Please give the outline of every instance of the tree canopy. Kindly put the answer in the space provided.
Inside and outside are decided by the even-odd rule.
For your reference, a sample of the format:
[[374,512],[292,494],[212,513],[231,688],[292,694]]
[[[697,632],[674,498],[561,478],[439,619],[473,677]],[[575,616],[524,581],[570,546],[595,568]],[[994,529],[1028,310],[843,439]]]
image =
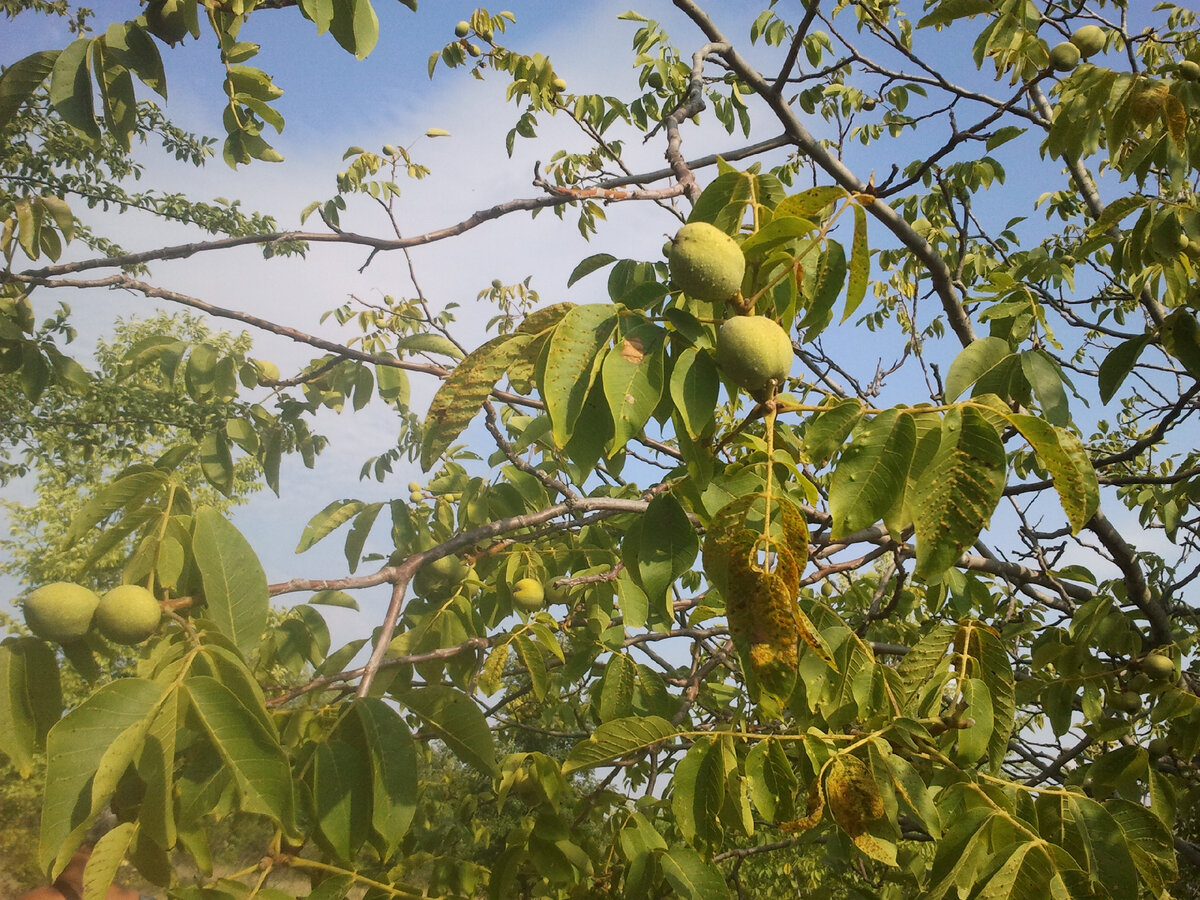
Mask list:
[[[838,898],[1194,897],[1200,871],[1200,670],[1195,667],[1200,479],[1195,423],[1200,374],[1200,44],[1195,11],[1116,0],[810,0],[746,15],[682,0],[626,14],[633,78],[575,85],[558,71],[571,45],[531,47],[525,12],[470,11],[433,46],[406,32],[404,53],[428,57],[428,77],[504,84],[507,154],[537,142],[532,192],[468,213],[465,174],[401,144],[348,148],[329,199],[297,193],[295,223],[138,184],[148,141],[189,166],[216,155],[250,181],[287,151],[281,87],[258,63],[252,23],[305,20],[326,51],[364,58],[377,47],[382,20],[370,0],[149,0],[130,21],[98,21],[67,3],[7,0],[4,13],[67,19],[76,39],[15,58],[0,76],[0,365],[4,479],[38,467],[51,546],[21,567],[26,630],[0,643],[0,750],[24,773],[46,760],[38,861],[54,878],[106,809],[117,819],[88,862],[84,900],[101,898],[123,861],[180,900],[256,897],[734,897],[819,891]],[[330,309],[337,338],[172,284],[168,261],[191,258],[218,269],[261,249],[253,278],[267,284],[281,255],[316,264],[336,246],[404,259],[410,284]],[[427,285],[421,251],[546,210],[597,244],[561,284],[481,283],[487,330]],[[312,348],[311,362],[282,366],[189,322],[144,328],[91,361],[71,347],[78,318],[62,298],[103,288],[144,299],[147,309],[184,307]],[[388,499],[331,497],[321,474],[281,479],[285,457],[316,468],[327,413],[389,417],[396,444],[356,462]],[[224,136],[206,139],[163,113],[173,56],[200,41],[209,46]],[[108,589],[117,581],[149,590],[163,617],[132,666],[101,674],[114,616],[135,614],[65,582]],[[249,534],[212,495],[243,496],[256,478],[277,493],[303,495],[311,518]],[[343,542],[344,566],[270,582],[259,556],[280,542]],[[402,182],[445,177],[444,223],[418,234],[409,227]],[[189,229],[187,242],[125,247],[115,224],[129,210]],[[209,843],[218,825],[251,820],[252,866],[229,872]],[[636,256],[604,252],[606,238],[651,210],[658,216]],[[405,0],[382,19],[397,30],[434,13]],[[688,145],[715,123],[726,150],[697,156]],[[65,488],[88,494],[66,522],[55,522]],[[355,639],[334,641],[330,618],[354,616]],[[662,149],[665,167],[635,167],[640,145]],[[78,702],[63,704],[62,678],[89,680]],[[83,439],[105,443],[105,465],[90,465]],[[361,229],[360,209],[382,214],[383,230]],[[387,608],[358,601],[382,589]]]

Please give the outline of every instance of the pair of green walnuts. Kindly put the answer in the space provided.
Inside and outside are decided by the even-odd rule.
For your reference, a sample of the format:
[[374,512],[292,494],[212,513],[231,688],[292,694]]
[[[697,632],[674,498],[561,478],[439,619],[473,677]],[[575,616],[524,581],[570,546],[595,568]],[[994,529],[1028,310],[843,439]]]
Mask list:
[[93,628],[110,641],[123,645],[132,646],[143,642],[158,630],[162,615],[161,607],[152,592],[138,585],[121,585],[107,592],[101,597],[86,587],[68,582],[57,582],[37,588],[24,601],[23,610],[26,623],[32,632],[42,639],[63,644],[71,644],[82,640]]
[[[693,222],[683,226],[671,240],[666,249],[672,282],[691,298],[714,303],[730,302],[742,307],[741,289],[746,262],[740,246],[732,237],[709,223]],[[717,337],[717,362],[728,377],[758,400],[768,399],[789,374],[793,358],[793,347],[789,333],[773,319],[762,315],[735,315],[722,324]]]

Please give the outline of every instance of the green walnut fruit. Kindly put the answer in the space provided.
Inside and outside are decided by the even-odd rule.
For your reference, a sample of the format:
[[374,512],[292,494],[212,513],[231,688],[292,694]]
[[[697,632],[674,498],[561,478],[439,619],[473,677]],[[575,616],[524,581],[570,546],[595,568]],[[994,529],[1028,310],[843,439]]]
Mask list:
[[469,570],[456,556],[447,556],[427,563],[418,570],[413,580],[413,586],[416,593],[427,599],[437,601],[445,600],[452,596],[467,575]]
[[33,633],[41,638],[63,644],[73,643],[83,638],[90,629],[100,598],[92,591],[82,586],[66,582],[57,582],[38,588],[27,597],[24,603],[24,615],[26,623]]
[[1171,752],[1172,748],[1171,741],[1165,737],[1158,737],[1151,740],[1147,745],[1147,749],[1151,756],[1160,757],[1166,755]]
[[1134,713],[1141,710],[1143,703],[1141,695],[1134,691],[1127,690],[1113,694],[1108,697],[1108,703],[1114,709],[1129,713]]
[[542,609],[544,605],[545,595],[544,588],[539,580],[532,578],[523,578],[513,584],[511,590],[513,598],[518,607],[527,612],[532,612]]
[[470,31],[471,26],[469,22],[464,20],[457,23],[454,29],[454,33],[456,37],[461,38],[465,37]]
[[557,583],[557,578],[551,578],[543,584],[545,600],[546,606],[557,604],[564,604],[569,606],[571,602],[569,586],[560,587]]
[[662,76],[658,71],[653,71],[647,77],[646,82],[647,86],[655,90],[657,90],[663,87],[664,83]]
[[862,109],[866,111],[870,111],[876,108],[877,102],[873,97],[865,97],[862,102]]
[[423,492],[419,491],[411,491],[410,494],[410,502],[415,504],[420,503],[424,500],[424,496]]
[[95,615],[95,624],[99,632],[114,643],[131,646],[143,642],[158,630],[162,616],[161,607],[152,592],[138,585],[121,585],[107,592],[100,600]]
[[670,275],[673,282],[689,296],[698,300],[720,302],[731,299],[739,293],[745,270],[745,258],[738,243],[727,234],[709,223],[695,222],[684,225],[671,240],[672,246],[669,258]]
[[481,48],[476,44],[470,44],[467,48],[468,54],[473,57],[479,57],[482,52]]
[[758,399],[763,399],[770,392],[772,381],[777,388],[789,373],[793,359],[793,346],[789,335],[775,320],[762,316],[737,316],[726,321],[718,332],[717,361],[727,376]]
[[567,88],[567,83],[563,78],[559,77],[553,80],[552,85],[553,89],[557,92],[564,92]]
[[1195,81],[1200,80],[1200,64],[1192,60],[1186,60],[1179,64],[1178,73],[1183,80]]
[[1175,674],[1175,668],[1172,660],[1168,655],[1157,653],[1151,653],[1142,659],[1139,664],[1141,670],[1151,678],[1158,681],[1169,679]]
[[180,6],[179,0],[153,0],[146,6],[145,15],[147,30],[167,44],[173,45],[184,40],[190,30],[186,9]]
[[1105,31],[1097,25],[1084,25],[1074,31],[1070,38],[1070,43],[1076,47],[1084,58],[1091,57],[1103,49],[1105,41]]
[[1080,61],[1081,55],[1079,48],[1072,43],[1068,41],[1057,44],[1051,50],[1049,56],[1050,67],[1056,72],[1068,72],[1074,69]]
[[408,483],[408,489],[412,492],[422,492],[422,486],[419,482],[414,480]]

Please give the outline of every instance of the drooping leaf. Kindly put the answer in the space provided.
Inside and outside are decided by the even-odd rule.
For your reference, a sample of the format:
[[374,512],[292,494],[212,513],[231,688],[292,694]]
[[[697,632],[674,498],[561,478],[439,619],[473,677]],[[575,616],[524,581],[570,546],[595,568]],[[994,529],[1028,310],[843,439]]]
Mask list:
[[202,507],[195,513],[195,527],[192,544],[197,568],[202,578],[207,615],[227,637],[233,641],[243,656],[249,656],[256,646],[266,627],[269,603],[266,575],[257,556],[244,536],[216,510],[210,507]]
[[839,753],[831,762],[824,779],[825,797],[834,820],[863,853],[888,865],[896,865],[896,844],[879,837],[874,828],[884,816],[883,800],[869,768],[860,758],[848,753]]
[[492,734],[483,713],[469,696],[453,688],[443,685],[431,685],[423,688],[406,690],[398,694],[403,703],[424,721],[459,759],[486,775],[494,775],[497,769]]
[[1067,396],[1063,386],[1062,374],[1051,358],[1042,349],[1023,352],[1020,357],[1022,371],[1031,386],[1040,405],[1044,416],[1053,426],[1066,426],[1070,420]]
[[364,755],[346,741],[332,739],[320,742],[316,748],[310,773],[313,806],[319,831],[318,840],[343,862],[351,864],[367,838],[371,823],[373,775]]
[[6,638],[0,645],[0,752],[5,754],[22,777],[29,777],[33,768],[35,751],[44,744],[47,733],[62,714],[63,702],[58,666],[53,650],[43,641],[30,637]]
[[298,834],[295,818],[296,805],[292,774],[287,758],[275,735],[226,687],[213,677],[195,676],[186,680],[185,686],[197,724],[223,762],[225,768],[233,777],[242,810],[268,816],[282,828],[285,834],[293,836]]
[[47,736],[47,779],[43,799],[39,859],[42,868],[54,879],[64,868],[95,818],[110,799],[120,777],[136,755],[156,707],[165,692],[164,686],[145,679],[133,677],[119,679],[104,685],[57,723]]

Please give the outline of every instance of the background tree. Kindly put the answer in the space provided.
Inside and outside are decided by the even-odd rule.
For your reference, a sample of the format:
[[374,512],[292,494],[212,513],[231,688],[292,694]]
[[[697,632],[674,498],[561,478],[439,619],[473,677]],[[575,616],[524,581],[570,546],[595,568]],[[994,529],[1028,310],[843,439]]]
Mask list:
[[[102,485],[67,529],[67,545],[132,541],[121,577],[154,592],[167,616],[130,676],[103,682],[65,717],[53,686],[61,664],[50,644],[30,638],[3,644],[0,749],[19,762],[45,741],[49,766],[38,857],[55,874],[103,807],[121,820],[93,857],[87,898],[100,894],[122,857],[178,897],[241,896],[295,888],[297,873],[324,899],[359,888],[374,896],[725,896],[784,882],[823,853],[838,874],[822,888],[882,897],[1144,897],[1191,890],[1200,850],[1192,839],[1200,711],[1193,673],[1197,463],[1193,435],[1200,356],[1196,267],[1200,48],[1191,10],[1013,0],[811,3],[789,18],[771,5],[740,40],[691,0],[673,0],[688,30],[676,44],[658,21],[629,12],[639,89],[633,97],[572,91],[548,57],[503,45],[516,16],[475,11],[428,63],[505,81],[517,111],[507,145],[534,138],[550,116],[568,116],[588,143],[535,170],[536,197],[508,201],[426,234],[406,234],[397,178],[431,175],[408,147],[350,148],[333,197],[306,208],[307,232],[242,219],[223,236],[159,249],[64,257],[81,192],[61,180],[45,192],[15,175],[6,182],[3,361],[35,406],[87,379],[61,348],[66,320],[35,330],[32,304],[63,289],[116,288],[201,310],[313,346],[323,354],[291,378],[206,343],[154,345],[156,362],[184,375],[181,420],[213,398],[259,397],[249,414],[206,419],[193,440]],[[52,122],[87,147],[124,151],[149,128],[136,98],[166,84],[158,47],[213,33],[224,69],[225,162],[275,161],[279,90],[241,33],[248,19],[299,14],[359,58],[375,47],[379,22],[370,2],[227,3],[149,2],[141,18],[16,61],[0,79],[0,125],[27,135]],[[232,490],[236,458],[252,457],[274,487],[283,450],[319,448],[307,425],[320,408],[362,410],[379,401],[398,415],[398,445],[362,467],[379,480],[412,459],[432,476],[392,501],[332,500],[303,529],[302,551],[344,528],[348,573],[269,584],[250,541],[186,485],[190,460],[220,492]],[[607,273],[605,302],[543,304],[527,282],[483,288],[498,310],[482,346],[464,347],[459,323],[420,288],[414,249],[522,211],[571,213],[586,236],[637,202],[661,205],[669,246],[654,237],[639,260],[598,253],[579,262],[568,283]],[[270,256],[329,243],[406,255],[416,295],[339,307],[334,319],[361,332],[342,344],[156,283],[153,264],[256,244]],[[210,828],[235,812],[260,817],[273,831],[257,864],[231,877],[213,873]],[[354,608],[356,592],[388,584],[391,604],[348,645],[335,647],[321,607]],[[693,118],[708,111],[741,142],[716,157],[685,154]],[[625,160],[635,138],[664,143],[668,168],[639,174]],[[410,410],[409,375],[442,380],[422,419]],[[360,203],[385,214],[390,234],[364,234],[348,225]],[[298,593],[307,599],[269,624],[268,599]],[[173,851],[210,879],[203,887],[179,880]],[[751,123],[767,120],[782,134],[750,143]],[[1013,167],[1039,196],[1014,201]],[[387,534],[388,553],[367,550],[371,535]],[[86,669],[79,643],[62,652]]]

